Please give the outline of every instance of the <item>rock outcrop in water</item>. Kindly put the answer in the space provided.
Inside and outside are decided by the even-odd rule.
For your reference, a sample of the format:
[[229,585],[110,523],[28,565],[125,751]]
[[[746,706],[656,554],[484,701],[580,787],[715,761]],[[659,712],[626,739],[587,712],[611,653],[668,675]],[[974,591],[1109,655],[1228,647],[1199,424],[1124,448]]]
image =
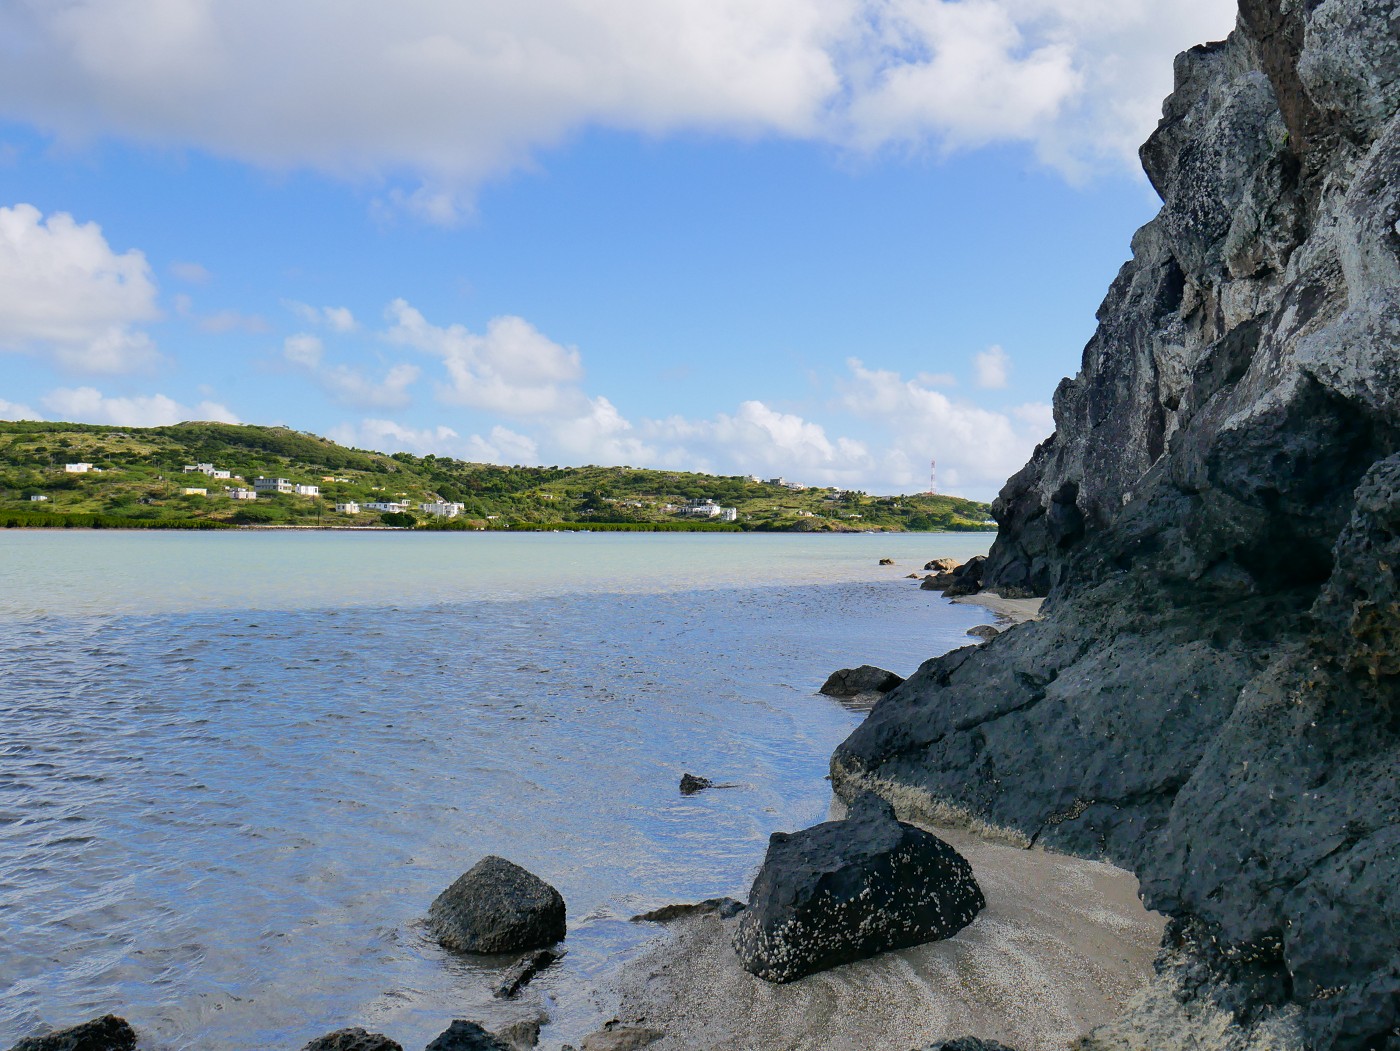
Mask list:
[[402,1045],[382,1034],[370,1033],[359,1026],[335,1031],[312,1040],[302,1047],[302,1051],[403,1051]]
[[1133,256],[1110,288],[1079,374],[1055,392],[1056,430],[993,505],[1001,527],[982,580],[1003,593],[1048,595],[1045,620],[929,662],[884,700],[833,757],[833,782],[847,799],[873,788],[910,816],[961,821],[1082,855],[1105,856],[1139,874],[1146,904],[1173,917],[1155,988],[1130,1018],[1085,1042],[1085,1048],[1300,1047],[1357,1051],[1400,1047],[1400,594],[1400,118],[1400,7],[1395,0],[1243,0],[1235,33],[1177,58],[1175,89],[1141,158],[1164,207],[1133,239]]
[[487,954],[529,950],[547,946],[563,939],[566,933],[566,912],[563,898],[553,887],[521,867],[496,856],[486,856],[439,895],[428,911],[428,925],[434,937],[445,947],[454,951]]
[[972,921],[986,904],[967,861],[953,848],[928,832],[898,821],[888,803],[869,792],[856,799],[846,820],[827,822],[793,834],[775,833],[734,936],[735,949],[745,970],[770,982],[781,983],[884,952],[952,936]]
[[136,1033],[125,1019],[111,1014],[41,1036],[25,1038],[13,1046],[11,1051],[133,1051],[138,1046]]

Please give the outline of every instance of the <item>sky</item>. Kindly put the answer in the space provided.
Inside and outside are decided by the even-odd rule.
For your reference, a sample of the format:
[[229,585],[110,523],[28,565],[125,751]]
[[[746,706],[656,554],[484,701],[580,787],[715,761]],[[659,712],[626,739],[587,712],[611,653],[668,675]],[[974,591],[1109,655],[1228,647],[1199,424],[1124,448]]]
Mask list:
[[285,425],[364,448],[509,464],[621,464],[772,477],[886,493],[926,491],[935,460],[938,491],[988,500],[1053,429],[1049,400],[1059,379],[1076,372],[1102,296],[1158,202],[1139,169],[1135,149],[1157,123],[1176,52],[1230,32],[1236,8],[1227,0],[541,0],[3,0],[0,4],[0,417],[153,426],[194,419]]

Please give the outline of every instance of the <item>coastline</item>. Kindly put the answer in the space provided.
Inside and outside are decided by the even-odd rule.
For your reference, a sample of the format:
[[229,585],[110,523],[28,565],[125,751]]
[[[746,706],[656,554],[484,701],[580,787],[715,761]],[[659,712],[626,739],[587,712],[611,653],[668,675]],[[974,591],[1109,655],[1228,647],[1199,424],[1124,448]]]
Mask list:
[[1008,626],[1040,619],[1043,598],[1010,599],[1004,598],[992,591],[985,591],[977,594],[952,598],[951,602],[959,604],[976,605],[989,609]]
[[744,972],[730,944],[735,921],[704,914],[674,922],[627,968],[613,991],[623,1023],[645,1025],[667,1034],[649,1047],[662,1051],[902,1051],[969,1035],[1006,1042],[1022,1051],[1053,1051],[1118,1016],[1148,982],[1165,920],[1141,906],[1133,874],[1107,864],[986,840],[964,830],[925,826],[968,858],[986,895],[988,908],[957,937],[880,955],[784,985],[772,985]]

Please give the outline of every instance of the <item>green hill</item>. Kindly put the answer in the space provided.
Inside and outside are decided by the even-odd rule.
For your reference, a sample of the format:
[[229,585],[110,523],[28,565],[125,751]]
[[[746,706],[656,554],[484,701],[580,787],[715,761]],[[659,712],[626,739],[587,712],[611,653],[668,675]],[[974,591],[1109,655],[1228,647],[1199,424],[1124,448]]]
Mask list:
[[[465,529],[614,528],[840,531],[863,530],[989,530],[989,505],[953,497],[925,495],[885,497],[700,474],[624,467],[507,467],[404,453],[389,455],[347,448],[317,436],[284,428],[197,422],[148,429],[45,422],[0,422],[0,523],[7,525],[184,528],[217,528],[240,525],[364,526],[381,524],[381,513],[365,506],[375,502],[405,503],[415,523],[423,527]],[[232,488],[250,488],[259,476],[319,487],[318,495],[260,492],[255,500],[234,500]],[[738,511],[734,522],[685,514],[686,503],[707,501]],[[459,516],[449,519],[425,514],[419,505],[438,501],[463,505]],[[228,480],[185,469],[202,463],[230,473]],[[336,504],[359,503],[359,514],[337,513]],[[92,464],[85,473],[69,473],[65,464]]]

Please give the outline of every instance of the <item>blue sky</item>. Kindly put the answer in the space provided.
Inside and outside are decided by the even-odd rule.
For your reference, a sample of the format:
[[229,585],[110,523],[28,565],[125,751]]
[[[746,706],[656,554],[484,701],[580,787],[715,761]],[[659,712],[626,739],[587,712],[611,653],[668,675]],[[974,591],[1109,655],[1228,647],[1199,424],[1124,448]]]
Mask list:
[[33,0],[0,8],[0,416],[150,425],[205,418],[284,424],[361,446],[511,463],[620,463],[766,475],[887,492],[920,491],[937,457],[941,489],[988,500],[1051,428],[1048,403],[1059,377],[1075,372],[1100,299],[1157,201],[1134,164],[1134,147],[1153,126],[1177,50],[1229,31],[1235,10],[1229,0],[1189,0],[1167,14],[1140,0],[550,0],[527,5],[410,0],[389,9],[366,0],[88,0],[80,5]]

